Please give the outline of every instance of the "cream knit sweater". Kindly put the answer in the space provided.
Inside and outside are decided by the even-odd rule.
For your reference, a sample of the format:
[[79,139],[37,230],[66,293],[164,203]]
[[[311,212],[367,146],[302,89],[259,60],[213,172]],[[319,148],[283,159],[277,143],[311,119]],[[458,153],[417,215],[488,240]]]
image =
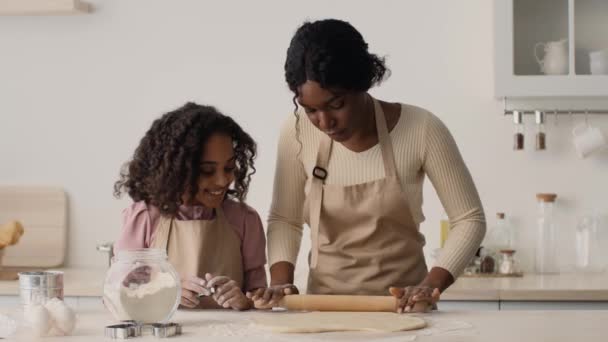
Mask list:
[[[399,120],[390,133],[395,156],[396,166],[402,188],[408,199],[412,215],[418,226],[425,219],[422,210],[422,187],[425,176],[430,179],[448,215],[450,223],[450,233],[443,250],[435,265],[447,269],[455,278],[461,273],[476,251],[484,237],[486,228],[483,209],[474,183],[452,136],[444,124],[433,114],[419,107],[403,104]],[[320,139],[323,133],[313,125],[303,112],[299,121],[301,147],[296,138],[296,119],[292,115],[282,128],[279,143],[272,204],[268,221],[267,239],[268,243],[269,265],[282,261],[287,261],[295,265],[303,232],[303,205],[310,188],[311,172],[314,167]],[[379,144],[361,153],[350,151],[339,143],[334,143],[328,167],[327,184],[353,185],[385,177]]]

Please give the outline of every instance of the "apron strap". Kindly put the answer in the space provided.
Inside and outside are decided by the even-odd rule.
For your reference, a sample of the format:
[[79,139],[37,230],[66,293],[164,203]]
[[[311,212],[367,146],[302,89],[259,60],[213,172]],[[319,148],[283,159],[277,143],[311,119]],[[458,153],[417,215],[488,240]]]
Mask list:
[[317,163],[313,170],[312,175],[313,175],[310,193],[310,218],[311,240],[311,253],[310,268],[316,268],[318,260],[318,256],[319,244],[318,240],[320,219],[323,196],[323,188],[324,182],[327,177],[327,170],[329,159],[331,153],[332,141],[326,134],[321,139],[317,156]]
[[223,203],[222,201],[222,204],[218,207],[214,209],[215,213],[215,219],[222,223],[226,222],[226,220],[223,209],[222,210]]
[[379,144],[381,149],[385,173],[385,177],[394,177],[397,175],[396,166],[391,138],[388,129],[385,116],[379,101],[372,97],[374,104],[375,112],[376,124],[378,135]]
[[156,235],[155,240],[160,241],[164,241],[164,246],[158,246],[158,248],[162,248],[168,253],[169,241],[171,233],[173,227],[173,223],[174,217],[169,218],[161,217],[161,221],[158,227]]

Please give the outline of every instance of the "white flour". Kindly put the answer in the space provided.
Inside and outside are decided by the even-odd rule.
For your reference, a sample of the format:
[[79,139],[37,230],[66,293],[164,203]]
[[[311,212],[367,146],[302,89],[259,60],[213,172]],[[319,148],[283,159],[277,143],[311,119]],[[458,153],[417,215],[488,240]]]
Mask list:
[[120,289],[106,288],[104,291],[104,296],[107,300],[106,307],[120,320],[134,320],[138,322],[151,323],[162,322],[168,318],[176,303],[179,290],[178,285],[170,273],[162,272],[158,272],[153,275],[149,282],[138,286],[133,284],[131,288],[120,286]]

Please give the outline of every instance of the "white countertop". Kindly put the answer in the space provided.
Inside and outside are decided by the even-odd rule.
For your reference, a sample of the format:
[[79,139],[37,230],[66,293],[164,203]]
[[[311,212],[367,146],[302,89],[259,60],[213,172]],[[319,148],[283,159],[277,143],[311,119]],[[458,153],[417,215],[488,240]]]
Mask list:
[[[442,300],[474,300],[487,301],[508,300],[517,301],[608,301],[608,274],[583,275],[579,274],[546,275],[544,276],[529,274],[521,278],[461,278],[442,295]],[[101,297],[106,268],[79,269],[75,268],[58,269],[64,271],[64,295],[70,297]],[[6,295],[11,296],[18,295],[19,291],[17,281],[0,281],[0,295]]]
[[[275,334],[261,330],[252,324],[254,318],[262,313],[253,311],[247,312],[221,311],[178,311],[171,321],[183,324],[183,335],[172,339],[176,341],[242,341],[246,339],[248,342],[271,341],[295,342],[302,341],[385,341],[389,342],[406,341],[444,341],[448,342],[465,341],[470,342],[479,341],[504,342],[523,341],[544,341],[561,342],[584,341],[588,342],[605,341],[608,334],[608,311],[510,311],[482,312],[446,311],[423,315],[429,326],[424,329],[410,332],[388,333],[347,332],[316,334]],[[104,326],[113,323],[110,314],[101,308],[77,311],[78,322],[73,336],[48,338],[41,340],[56,341],[109,341],[104,335]],[[32,341],[26,329],[22,329],[6,341]],[[132,341],[159,341],[154,337],[149,335]],[[304,313],[284,313],[277,312],[269,314],[300,314]]]
[[459,278],[442,296],[442,300],[492,300],[515,301],[608,301],[608,273],[602,274],[572,274],[546,275],[526,274],[521,278]]
[[[64,296],[85,297],[101,297],[102,295],[103,284],[107,268],[58,268],[53,270],[64,271]],[[0,281],[0,295],[19,295],[19,284],[17,279],[13,281]]]

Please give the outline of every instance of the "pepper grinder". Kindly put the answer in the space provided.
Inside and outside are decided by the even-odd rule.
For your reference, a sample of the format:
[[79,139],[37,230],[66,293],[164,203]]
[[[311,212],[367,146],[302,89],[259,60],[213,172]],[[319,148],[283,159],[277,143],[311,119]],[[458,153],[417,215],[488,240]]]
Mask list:
[[545,114],[543,111],[537,110],[535,112],[535,119],[537,127],[536,140],[536,150],[540,151],[541,150],[545,150],[546,148],[546,137],[544,125],[545,121]]
[[523,150],[524,146],[524,136],[523,117],[523,113],[520,111],[514,110],[513,113],[513,119],[515,126],[514,140],[513,149],[516,150]]

